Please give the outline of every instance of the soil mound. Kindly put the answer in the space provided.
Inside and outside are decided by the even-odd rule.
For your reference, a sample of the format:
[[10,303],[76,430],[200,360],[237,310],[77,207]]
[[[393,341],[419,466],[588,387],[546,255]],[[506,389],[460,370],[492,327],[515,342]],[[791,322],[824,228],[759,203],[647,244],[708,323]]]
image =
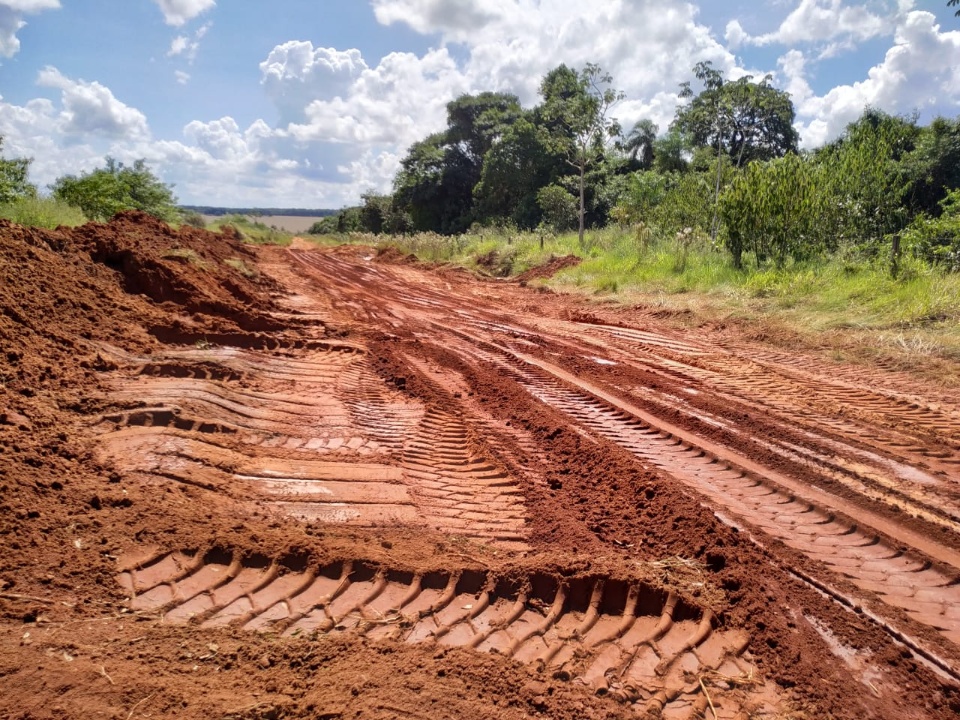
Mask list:
[[[155,336],[163,328],[170,335],[179,326],[199,336],[232,334],[272,327],[270,295],[275,289],[271,281],[255,274],[255,254],[234,236],[187,228],[176,230],[141,212],[119,213],[110,223],[49,230],[26,228],[0,219],[0,510],[0,535],[9,551],[0,570],[0,590],[34,593],[50,587],[52,559],[64,563],[72,553],[71,570],[58,581],[76,590],[72,577],[89,579],[90,555],[77,529],[100,522],[105,508],[124,510],[133,499],[108,479],[109,468],[97,468],[83,439],[85,419],[100,409],[100,372],[117,368],[103,348],[108,344],[129,353],[150,354],[159,346]],[[99,537],[107,548],[112,543],[107,532]]]
[[571,254],[559,257],[554,257],[545,264],[531,268],[515,277],[518,282],[527,282],[534,279],[545,278],[550,278],[562,270],[579,265],[582,261],[582,258]]

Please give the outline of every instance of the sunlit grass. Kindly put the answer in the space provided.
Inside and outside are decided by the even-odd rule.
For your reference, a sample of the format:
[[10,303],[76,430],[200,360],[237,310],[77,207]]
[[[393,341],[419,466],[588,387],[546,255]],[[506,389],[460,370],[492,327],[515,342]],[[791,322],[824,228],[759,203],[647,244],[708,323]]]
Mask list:
[[243,241],[253,244],[267,244],[285,246],[289,245],[292,241],[294,234],[277,228],[268,226],[261,222],[253,220],[243,215],[230,215],[219,219],[209,227],[214,230],[219,230],[228,225],[238,231]]
[[48,197],[23,198],[9,203],[0,204],[0,218],[4,218],[21,225],[54,229],[60,225],[72,227],[84,224],[88,221],[82,210],[56,199]]

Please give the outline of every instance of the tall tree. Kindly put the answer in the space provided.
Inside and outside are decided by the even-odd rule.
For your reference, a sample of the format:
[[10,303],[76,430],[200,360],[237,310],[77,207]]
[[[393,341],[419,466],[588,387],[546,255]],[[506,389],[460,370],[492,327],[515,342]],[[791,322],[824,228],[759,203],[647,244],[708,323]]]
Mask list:
[[659,130],[658,125],[649,119],[641,119],[635,124],[622,143],[622,149],[627,154],[631,164],[631,169],[650,170],[653,166],[655,155],[655,144]]
[[789,93],[775,89],[770,83],[771,76],[767,76],[759,83],[752,82],[752,76],[745,76],[735,81],[727,81],[721,71],[714,68],[708,60],[693,66],[694,75],[703,85],[703,89],[695,95],[689,82],[682,83],[680,97],[690,99],[690,103],[677,107],[673,127],[688,136],[696,147],[713,147],[717,154],[717,171],[714,196],[715,212],[710,234],[715,240],[719,227],[718,203],[721,187],[722,167],[721,154],[728,155],[736,167],[757,160],[769,160],[797,150],[799,137],[793,125],[795,112]]
[[478,95],[463,95],[447,104],[447,128],[412,145],[401,164],[401,169],[395,179],[395,202],[398,208],[409,214],[415,229],[445,233],[456,233],[467,229],[474,219],[474,189],[481,179],[484,157],[523,111],[516,96],[502,93],[485,92]]
[[713,147],[728,155],[737,167],[754,160],[768,160],[797,150],[799,136],[794,127],[795,109],[788,93],[775,88],[770,84],[771,76],[767,76],[757,84],[750,75],[734,81],[725,80],[722,72],[713,68],[711,62],[700,62],[694,68],[694,76],[705,86],[698,94],[694,93],[689,82],[682,83],[680,97],[690,99],[689,103],[678,107],[673,126],[688,135],[695,146]]
[[538,110],[551,132],[554,142],[577,173],[579,193],[579,242],[583,244],[585,228],[587,170],[602,159],[608,143],[620,133],[620,126],[610,115],[613,106],[623,98],[624,94],[612,88],[612,77],[595,64],[590,63],[578,73],[562,64],[547,74],[541,83],[540,92],[543,102]]
[[537,122],[531,113],[516,121],[486,155],[483,165],[481,181],[475,188],[478,219],[485,220],[497,217],[510,217],[519,227],[532,228],[539,223],[542,213],[537,200],[538,191],[556,180],[566,166],[563,157],[559,155],[549,131]]

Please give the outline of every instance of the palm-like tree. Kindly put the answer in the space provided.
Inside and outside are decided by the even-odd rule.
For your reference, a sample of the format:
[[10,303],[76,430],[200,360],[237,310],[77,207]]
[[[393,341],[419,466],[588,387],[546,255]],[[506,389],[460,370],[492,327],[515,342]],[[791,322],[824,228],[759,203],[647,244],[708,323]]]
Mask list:
[[640,119],[633,127],[626,137],[622,145],[622,149],[628,156],[632,164],[636,164],[641,169],[649,169],[653,166],[654,154],[654,145],[659,129],[656,123],[649,119]]
[[[960,5],[960,0],[948,0],[948,6],[953,7],[959,5]],[[957,10],[955,13],[956,16],[960,17],[960,10]]]

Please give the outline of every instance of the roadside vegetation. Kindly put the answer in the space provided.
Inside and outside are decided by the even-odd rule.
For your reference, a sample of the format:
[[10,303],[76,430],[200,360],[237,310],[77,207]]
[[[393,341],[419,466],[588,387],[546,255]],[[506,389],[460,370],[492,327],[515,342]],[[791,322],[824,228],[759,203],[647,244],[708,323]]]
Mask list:
[[[800,150],[792,101],[769,77],[728,79],[709,63],[698,63],[679,90],[681,102],[670,125],[662,129],[647,118],[623,129],[615,117],[622,96],[612,77],[593,64],[578,70],[561,64],[541,78],[539,103],[526,109],[514,95],[492,91],[458,97],[447,104],[447,127],[409,146],[389,194],[365,192],[361,203],[315,222],[308,237],[319,243],[354,242],[394,246],[428,261],[461,264],[491,275],[509,277],[558,256],[573,254],[583,261],[544,283],[611,301],[693,310],[717,321],[753,322],[764,316],[815,343],[835,332],[939,358],[960,359],[960,119],[937,118],[921,126],[916,116],[894,116],[870,107],[835,140],[815,150]],[[56,180],[45,197],[27,181],[28,159],[0,160],[0,216],[47,227],[108,218],[119,209],[138,208],[173,223],[207,226],[199,213],[178,208],[171,188],[159,181],[141,159],[128,167],[108,157],[102,169]],[[210,230],[230,225],[249,243],[289,244],[292,235],[246,215],[219,217]]]

